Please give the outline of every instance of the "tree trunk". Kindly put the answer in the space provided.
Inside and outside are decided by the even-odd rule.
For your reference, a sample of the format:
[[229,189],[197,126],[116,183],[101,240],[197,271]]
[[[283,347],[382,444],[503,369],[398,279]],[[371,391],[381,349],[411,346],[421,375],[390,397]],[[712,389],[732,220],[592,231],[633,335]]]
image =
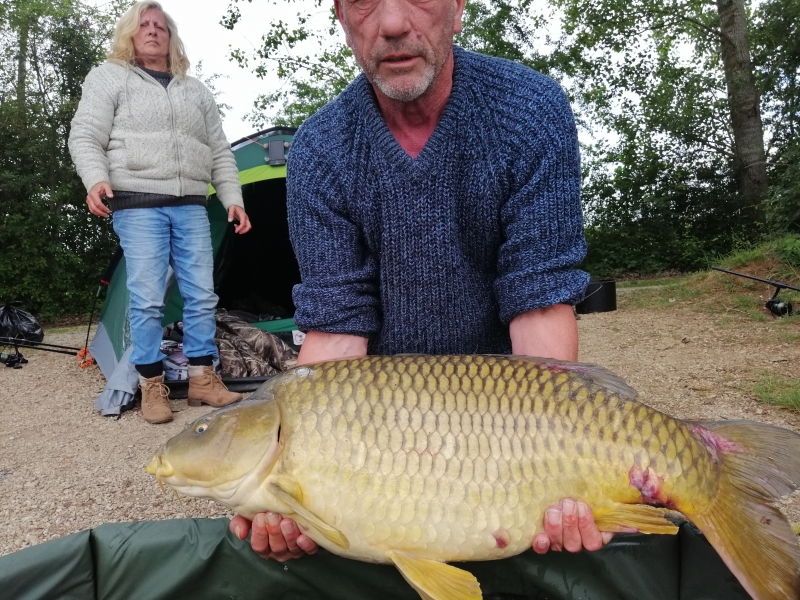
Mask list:
[[26,98],[27,68],[28,41],[29,35],[29,27],[27,19],[23,19],[20,24],[19,35],[19,44],[17,66],[16,98],[21,111],[25,112]]
[[721,52],[726,80],[734,141],[734,168],[740,197],[739,208],[743,217],[754,219],[756,223],[762,222],[763,208],[762,203],[767,193],[768,183],[763,128],[760,112],[760,97],[755,82],[750,54],[750,48],[744,0],[715,0],[720,18]]

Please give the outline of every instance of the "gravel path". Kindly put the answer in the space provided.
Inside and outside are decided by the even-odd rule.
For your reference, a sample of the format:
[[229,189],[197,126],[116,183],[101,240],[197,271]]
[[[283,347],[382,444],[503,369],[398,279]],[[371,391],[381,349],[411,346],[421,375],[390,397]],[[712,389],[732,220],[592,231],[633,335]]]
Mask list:
[[[105,383],[97,367],[81,370],[72,356],[26,349],[29,363],[19,370],[0,366],[0,535],[0,555],[107,522],[177,518],[230,516],[229,512],[207,501],[177,498],[162,491],[144,469],[155,448],[210,408],[188,408],[185,400],[174,401],[175,421],[165,425],[149,425],[143,421],[138,409],[124,413],[120,419],[99,416],[92,405]],[[751,394],[752,383],[764,372],[797,377],[800,372],[800,320],[755,322],[745,314],[731,313],[708,315],[677,306],[666,309],[629,309],[621,297],[618,311],[580,317],[581,361],[601,364],[625,378],[651,406],[678,417],[692,419],[755,419],[800,430],[800,413],[763,405]],[[85,338],[85,328],[46,334],[46,343],[81,347]],[[800,501],[794,498],[784,504],[789,517],[800,522]]]

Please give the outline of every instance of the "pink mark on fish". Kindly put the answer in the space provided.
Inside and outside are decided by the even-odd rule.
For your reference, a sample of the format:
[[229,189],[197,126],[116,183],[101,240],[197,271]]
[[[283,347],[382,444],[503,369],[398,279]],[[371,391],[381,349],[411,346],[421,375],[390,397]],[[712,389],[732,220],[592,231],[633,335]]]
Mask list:
[[698,425],[695,425],[690,428],[691,433],[699,437],[702,442],[711,452],[714,461],[717,462],[719,459],[719,453],[746,453],[747,449],[738,443],[715,433],[710,430]]
[[496,542],[497,548],[502,549],[506,548],[510,541],[510,537],[507,531],[501,529],[497,531],[492,534]]
[[593,365],[585,365],[578,363],[573,364],[571,363],[547,362],[543,362],[538,364],[543,368],[553,372],[572,372],[590,375],[596,372],[598,368]]
[[644,470],[638,465],[634,465],[629,471],[629,484],[641,492],[642,502],[649,505],[674,509],[674,502],[663,495],[662,485],[664,480],[651,468]]

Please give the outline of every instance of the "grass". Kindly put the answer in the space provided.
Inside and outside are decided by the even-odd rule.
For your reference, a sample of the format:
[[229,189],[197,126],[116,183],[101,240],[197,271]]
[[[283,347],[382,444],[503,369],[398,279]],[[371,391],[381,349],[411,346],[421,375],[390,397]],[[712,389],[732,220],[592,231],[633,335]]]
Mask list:
[[[783,343],[788,344],[792,344],[800,342],[800,329],[794,329],[789,331],[779,331],[777,335],[777,339]],[[791,318],[794,321],[800,323],[800,315]]]
[[662,280],[670,283],[660,283],[659,287],[647,286],[636,292],[618,295],[617,299],[620,306],[640,309],[651,308],[666,308],[687,303],[697,297],[702,292],[689,284],[686,277],[669,280]]
[[753,388],[753,393],[762,401],[768,404],[790,408],[796,410],[800,410],[800,379],[793,378],[767,373],[762,373]]
[[[86,332],[88,327],[88,323],[81,326],[66,327],[52,328],[47,328],[43,326],[43,330],[44,330],[46,334],[69,333],[80,331]],[[96,326],[94,323],[92,326],[92,330],[96,330]]]
[[[681,306],[711,314],[728,314],[739,321],[741,314],[756,322],[770,322],[774,320],[764,305],[775,293],[775,287],[761,282],[713,270],[709,270],[682,276],[636,281],[621,281],[617,283],[618,290],[635,289],[635,292],[618,294],[618,306],[637,309],[664,309]],[[758,246],[738,251],[726,257],[719,257],[710,264],[730,270],[794,286],[800,288],[800,237],[791,235],[768,241]],[[792,304],[797,315],[776,320],[780,327],[800,323],[800,292],[782,289],[778,299]],[[796,341],[800,335],[791,331],[784,331],[787,342]]]
[[663,278],[647,280],[618,281],[616,286],[618,289],[633,288],[637,289],[658,286],[658,287],[669,286],[679,284],[685,281],[687,277],[674,277],[670,278]]

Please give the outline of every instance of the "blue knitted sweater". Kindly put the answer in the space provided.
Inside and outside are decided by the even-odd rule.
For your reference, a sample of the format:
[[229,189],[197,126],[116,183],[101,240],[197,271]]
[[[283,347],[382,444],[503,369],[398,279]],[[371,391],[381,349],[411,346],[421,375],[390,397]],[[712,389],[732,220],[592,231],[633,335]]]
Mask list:
[[566,95],[553,80],[514,62],[484,56],[454,47],[455,66],[452,91],[438,125],[416,160],[410,157],[396,141],[381,115],[371,86],[362,73],[334,100],[308,119],[296,133],[288,160],[287,185],[290,231],[303,282],[294,288],[295,320],[300,329],[352,334],[368,337],[370,354],[419,353],[510,353],[509,322],[517,314],[559,303],[574,303],[581,300],[589,275],[573,268],[586,254],[579,192],[581,175],[576,127]]

